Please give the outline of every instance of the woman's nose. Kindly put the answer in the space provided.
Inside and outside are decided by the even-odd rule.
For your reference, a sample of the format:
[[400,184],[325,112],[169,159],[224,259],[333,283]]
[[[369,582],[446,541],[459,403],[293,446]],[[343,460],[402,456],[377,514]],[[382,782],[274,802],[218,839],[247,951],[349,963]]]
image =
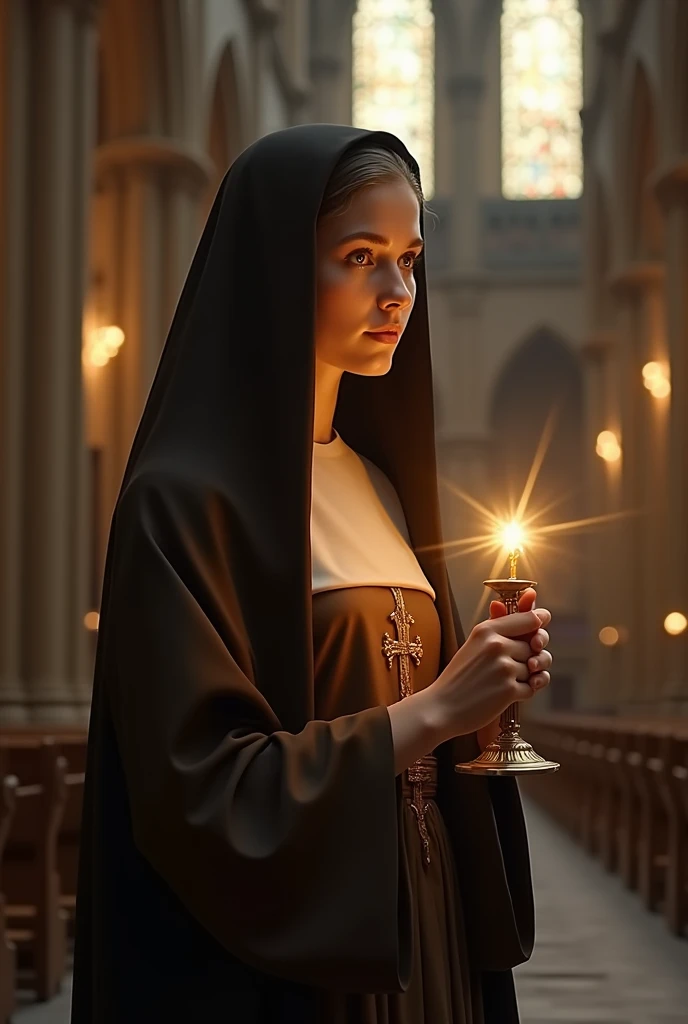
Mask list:
[[378,304],[381,309],[386,309],[395,308],[406,309],[411,305],[413,298],[411,293],[405,283],[401,280],[386,289],[379,297]]

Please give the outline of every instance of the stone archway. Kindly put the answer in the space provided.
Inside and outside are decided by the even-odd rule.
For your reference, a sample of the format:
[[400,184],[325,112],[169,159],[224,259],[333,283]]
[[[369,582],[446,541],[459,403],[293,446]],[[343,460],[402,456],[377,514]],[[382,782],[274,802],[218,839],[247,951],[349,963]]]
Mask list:
[[202,223],[206,219],[219,186],[228,168],[247,143],[245,106],[241,95],[239,75],[237,71],[235,47],[230,40],[221,54],[214,77],[214,82],[209,107],[209,117],[207,133],[207,147],[212,166],[212,176],[204,195],[201,213]]
[[[508,516],[516,512],[547,423],[552,418],[551,438],[530,496],[526,517],[552,506],[542,518],[542,523],[570,522],[582,518],[584,493],[583,410],[583,382],[579,359],[567,342],[554,330],[542,325],[521,342],[505,363],[493,389],[490,405],[491,445],[489,455],[490,477]],[[575,615],[581,607],[580,540],[576,535],[554,535],[545,548],[535,545],[530,557],[526,554],[523,567],[535,572],[548,606],[567,616]]]

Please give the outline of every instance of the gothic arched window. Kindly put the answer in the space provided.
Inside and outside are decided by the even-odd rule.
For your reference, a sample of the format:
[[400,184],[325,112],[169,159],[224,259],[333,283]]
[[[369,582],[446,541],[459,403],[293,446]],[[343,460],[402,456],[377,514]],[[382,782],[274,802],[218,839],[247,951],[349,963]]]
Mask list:
[[431,0],[359,0],[353,21],[353,125],[364,128],[389,131],[399,136],[419,162],[425,195],[430,198],[434,190],[434,19]]
[[577,198],[582,192],[582,136],[579,112],[582,104],[582,19],[576,0],[504,0],[501,24],[502,168],[502,193],[508,199]]

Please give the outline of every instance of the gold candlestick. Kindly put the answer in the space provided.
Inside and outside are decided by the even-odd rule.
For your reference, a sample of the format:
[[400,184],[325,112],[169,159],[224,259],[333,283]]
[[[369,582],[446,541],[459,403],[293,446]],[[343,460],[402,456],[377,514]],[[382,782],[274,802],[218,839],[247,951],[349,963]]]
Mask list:
[[[460,773],[496,776],[552,772],[561,767],[558,763],[546,760],[536,753],[531,745],[520,736],[519,702],[510,705],[500,717],[500,735],[488,745],[478,757],[470,762],[455,765],[455,770]],[[517,563],[522,550],[514,538],[513,524],[506,530],[513,546],[509,552],[510,568],[510,577],[506,579],[493,579],[484,581],[484,585],[494,590],[505,604],[507,613],[517,612],[519,596],[528,588],[538,586],[535,581],[517,578]]]

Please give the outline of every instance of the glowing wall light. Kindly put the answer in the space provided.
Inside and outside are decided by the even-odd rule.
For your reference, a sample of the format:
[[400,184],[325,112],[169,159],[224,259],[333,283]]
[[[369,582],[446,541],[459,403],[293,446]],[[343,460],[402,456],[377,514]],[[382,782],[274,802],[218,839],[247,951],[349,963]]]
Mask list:
[[609,462],[618,461],[621,455],[621,448],[616,435],[611,431],[603,431],[597,436],[596,451],[597,455]]
[[615,646],[619,643],[620,637],[619,631],[615,627],[605,626],[600,630],[599,635],[600,643],[607,647],[611,647]]
[[99,612],[92,610],[87,612],[83,621],[86,629],[91,632],[96,632],[99,627]]
[[91,367],[103,367],[117,354],[125,339],[125,335],[121,328],[115,325],[109,325],[92,329],[87,333],[82,352],[82,360],[85,365]]
[[679,612],[672,612],[667,615],[664,621],[664,629],[669,635],[676,636],[684,632],[688,624],[688,620],[685,615]]
[[647,363],[642,369],[643,381],[644,385],[655,398],[665,398],[671,393],[671,386],[667,367],[661,363],[652,361]]

